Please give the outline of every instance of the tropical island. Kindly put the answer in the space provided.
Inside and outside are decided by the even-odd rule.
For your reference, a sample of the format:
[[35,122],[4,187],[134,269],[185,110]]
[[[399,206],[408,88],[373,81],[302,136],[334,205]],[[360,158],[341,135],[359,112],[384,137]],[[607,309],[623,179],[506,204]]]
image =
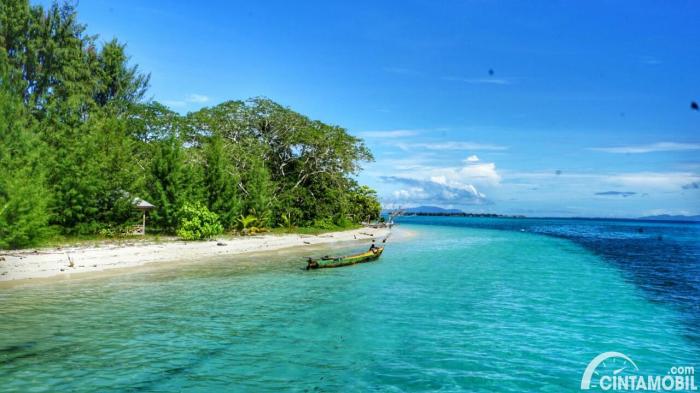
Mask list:
[[698,58],[685,44],[700,39],[700,5],[645,2],[631,8],[620,2],[463,2],[305,2],[1,0],[0,13],[0,392],[490,392],[637,390],[693,391],[700,357],[700,194]]
[[[360,163],[372,160],[372,155],[362,140],[349,134],[345,128],[315,120],[263,97],[229,101],[182,115],[147,97],[150,75],[131,62],[125,45],[114,39],[101,44],[78,20],[74,5],[57,3],[49,7],[31,6],[27,0],[4,3],[0,11],[0,170],[0,250],[64,244],[79,240],[121,239],[143,230],[147,214],[148,236],[173,237],[188,240],[208,239],[222,234],[249,235],[271,231],[316,233],[358,228],[360,223],[378,218],[380,207],[375,191],[356,182],[353,177],[360,169]],[[135,207],[141,202],[147,213]]]

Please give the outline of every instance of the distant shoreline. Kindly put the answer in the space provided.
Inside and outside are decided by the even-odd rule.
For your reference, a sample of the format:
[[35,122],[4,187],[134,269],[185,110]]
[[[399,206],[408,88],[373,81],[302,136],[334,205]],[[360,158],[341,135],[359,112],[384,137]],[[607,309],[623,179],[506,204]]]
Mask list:
[[700,224],[700,220],[690,217],[687,219],[663,218],[651,218],[647,217],[635,218],[605,217],[558,217],[536,216],[512,215],[506,215],[486,213],[406,213],[397,217],[455,217],[478,218],[495,218],[518,219],[544,219],[555,220],[557,219],[597,221],[614,221],[668,223],[677,223]]
[[470,217],[493,218],[529,218],[522,215],[505,215],[488,213],[484,213],[446,212],[410,212],[399,215],[402,216],[433,216],[456,217]]
[[359,240],[381,239],[389,234],[389,229],[364,227],[352,230],[327,233],[316,235],[290,234],[277,235],[273,234],[245,237],[224,237],[210,241],[174,241],[134,243],[125,245],[105,243],[89,246],[57,247],[48,249],[0,250],[0,283],[46,278],[69,277],[86,273],[140,266],[150,263],[155,263],[205,259],[211,257],[231,256],[251,253]]

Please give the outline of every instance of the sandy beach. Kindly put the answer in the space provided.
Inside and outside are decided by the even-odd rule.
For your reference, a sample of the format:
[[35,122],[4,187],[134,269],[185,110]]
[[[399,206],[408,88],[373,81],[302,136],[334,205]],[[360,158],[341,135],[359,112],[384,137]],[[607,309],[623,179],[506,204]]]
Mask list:
[[129,244],[111,244],[107,242],[91,246],[84,246],[8,251],[0,251],[0,282],[7,281],[66,276],[84,273],[104,271],[110,269],[134,267],[150,263],[189,260],[202,260],[206,258],[276,250],[294,247],[306,247],[331,243],[375,238],[379,240],[388,234],[388,229],[360,228],[354,230],[313,235],[288,234],[280,235],[271,234],[246,237],[222,237],[214,240],[197,242],[172,241],[154,242],[136,242]]

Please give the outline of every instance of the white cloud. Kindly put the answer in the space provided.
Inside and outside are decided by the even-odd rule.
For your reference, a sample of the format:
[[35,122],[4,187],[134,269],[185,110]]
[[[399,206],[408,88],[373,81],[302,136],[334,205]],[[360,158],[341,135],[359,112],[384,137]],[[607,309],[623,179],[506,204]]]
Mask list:
[[647,210],[640,214],[642,216],[668,215],[685,215],[685,216],[697,214],[688,210],[680,209],[650,209],[652,210]]
[[447,179],[424,180],[407,177],[387,176],[383,176],[382,180],[389,183],[396,183],[404,185],[408,187],[395,190],[392,194],[396,202],[420,203],[421,202],[428,203],[443,204],[447,203],[468,205],[489,203],[485,195],[481,193],[472,185],[466,185],[459,187],[454,187],[440,182]]
[[411,187],[407,189],[400,189],[393,192],[394,197],[399,200],[413,200],[415,201],[424,200],[430,196],[422,187]]
[[465,189],[469,189],[472,184],[483,186],[496,186],[500,184],[501,180],[501,176],[497,171],[495,163],[477,162],[468,162],[461,166],[444,167],[425,165],[407,168],[402,175],[410,178],[421,179],[429,179],[433,182],[456,188]]
[[468,163],[467,165],[460,167],[436,168],[431,170],[431,179],[441,179],[445,185],[457,188],[468,188],[473,183],[492,186],[498,185],[501,181],[501,177],[496,170],[495,163]]
[[497,151],[508,150],[507,146],[470,142],[448,141],[447,142],[427,143],[399,143],[395,145],[404,150],[409,150],[413,148],[421,148],[431,150],[484,150]]
[[589,150],[620,154],[638,154],[654,152],[683,151],[696,150],[700,150],[700,144],[696,143],[659,142],[651,144],[631,146],[607,147],[601,147],[589,148]]
[[451,166],[441,165],[438,160],[437,164],[432,157],[418,156],[398,159],[385,159],[372,165],[382,169],[381,171],[370,170],[369,172],[377,176],[382,176],[388,172],[398,177],[429,181],[434,183],[465,190],[470,190],[473,185],[480,187],[484,186],[489,187],[498,186],[502,179],[497,169],[496,164],[491,162],[475,161],[476,156],[472,156],[470,160],[466,159],[459,164]]
[[162,102],[169,107],[175,107],[180,108],[185,106],[188,104],[184,101],[178,100],[167,100]]
[[205,95],[197,94],[190,94],[187,99],[187,102],[194,103],[205,103],[209,101],[209,97]]
[[199,94],[191,94],[183,100],[166,100],[162,102],[167,106],[173,108],[182,108],[186,107],[190,104],[202,104],[207,102],[211,99],[208,96]]
[[680,172],[664,172],[660,173],[654,172],[641,172],[637,173],[616,174],[605,176],[602,180],[612,184],[640,188],[645,190],[672,191],[681,190],[686,185],[692,182],[700,180],[700,176],[692,173]]
[[470,162],[465,161],[462,165],[450,167],[442,167],[423,164],[400,168],[385,166],[385,168],[397,174],[393,176],[379,176],[384,182],[403,185],[404,186],[388,192],[393,198],[393,202],[410,203],[425,203],[442,205],[446,204],[461,205],[480,205],[492,203],[480,189],[482,186],[489,187],[496,186],[502,181],[494,163]]
[[479,161],[479,157],[476,155],[469,155],[465,160],[465,162],[470,163],[474,162],[478,162]]
[[377,161],[367,164],[364,168],[364,173],[374,173],[378,176],[382,175],[386,175],[388,171],[392,173],[422,170],[426,170],[433,167],[432,163],[434,159],[431,154],[415,154],[409,155],[403,154],[397,158],[388,158],[385,156],[380,157]]
[[386,130],[368,131],[364,131],[359,133],[360,136],[370,138],[393,138],[414,136],[418,134],[418,132],[414,130],[402,129],[397,129],[395,130]]
[[537,180],[540,185],[544,182],[550,183],[553,181],[559,184],[577,185],[583,187],[598,186],[602,184],[612,187],[624,187],[638,192],[671,191],[680,191],[689,184],[700,180],[700,175],[689,172],[639,172],[617,173],[572,173],[564,172],[558,175],[554,172],[529,172],[524,173],[514,172],[508,172],[504,174],[509,184],[526,179]]

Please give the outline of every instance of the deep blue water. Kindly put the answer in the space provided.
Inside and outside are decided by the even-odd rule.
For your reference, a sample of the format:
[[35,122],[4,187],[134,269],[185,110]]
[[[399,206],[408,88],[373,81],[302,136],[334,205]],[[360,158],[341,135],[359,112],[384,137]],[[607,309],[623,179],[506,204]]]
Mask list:
[[673,308],[681,314],[686,325],[685,336],[700,346],[700,223],[602,219],[540,218],[489,218],[455,217],[398,217],[398,223],[479,228],[515,231],[522,231],[568,239],[580,244],[621,270],[624,277],[642,290],[648,300]]

